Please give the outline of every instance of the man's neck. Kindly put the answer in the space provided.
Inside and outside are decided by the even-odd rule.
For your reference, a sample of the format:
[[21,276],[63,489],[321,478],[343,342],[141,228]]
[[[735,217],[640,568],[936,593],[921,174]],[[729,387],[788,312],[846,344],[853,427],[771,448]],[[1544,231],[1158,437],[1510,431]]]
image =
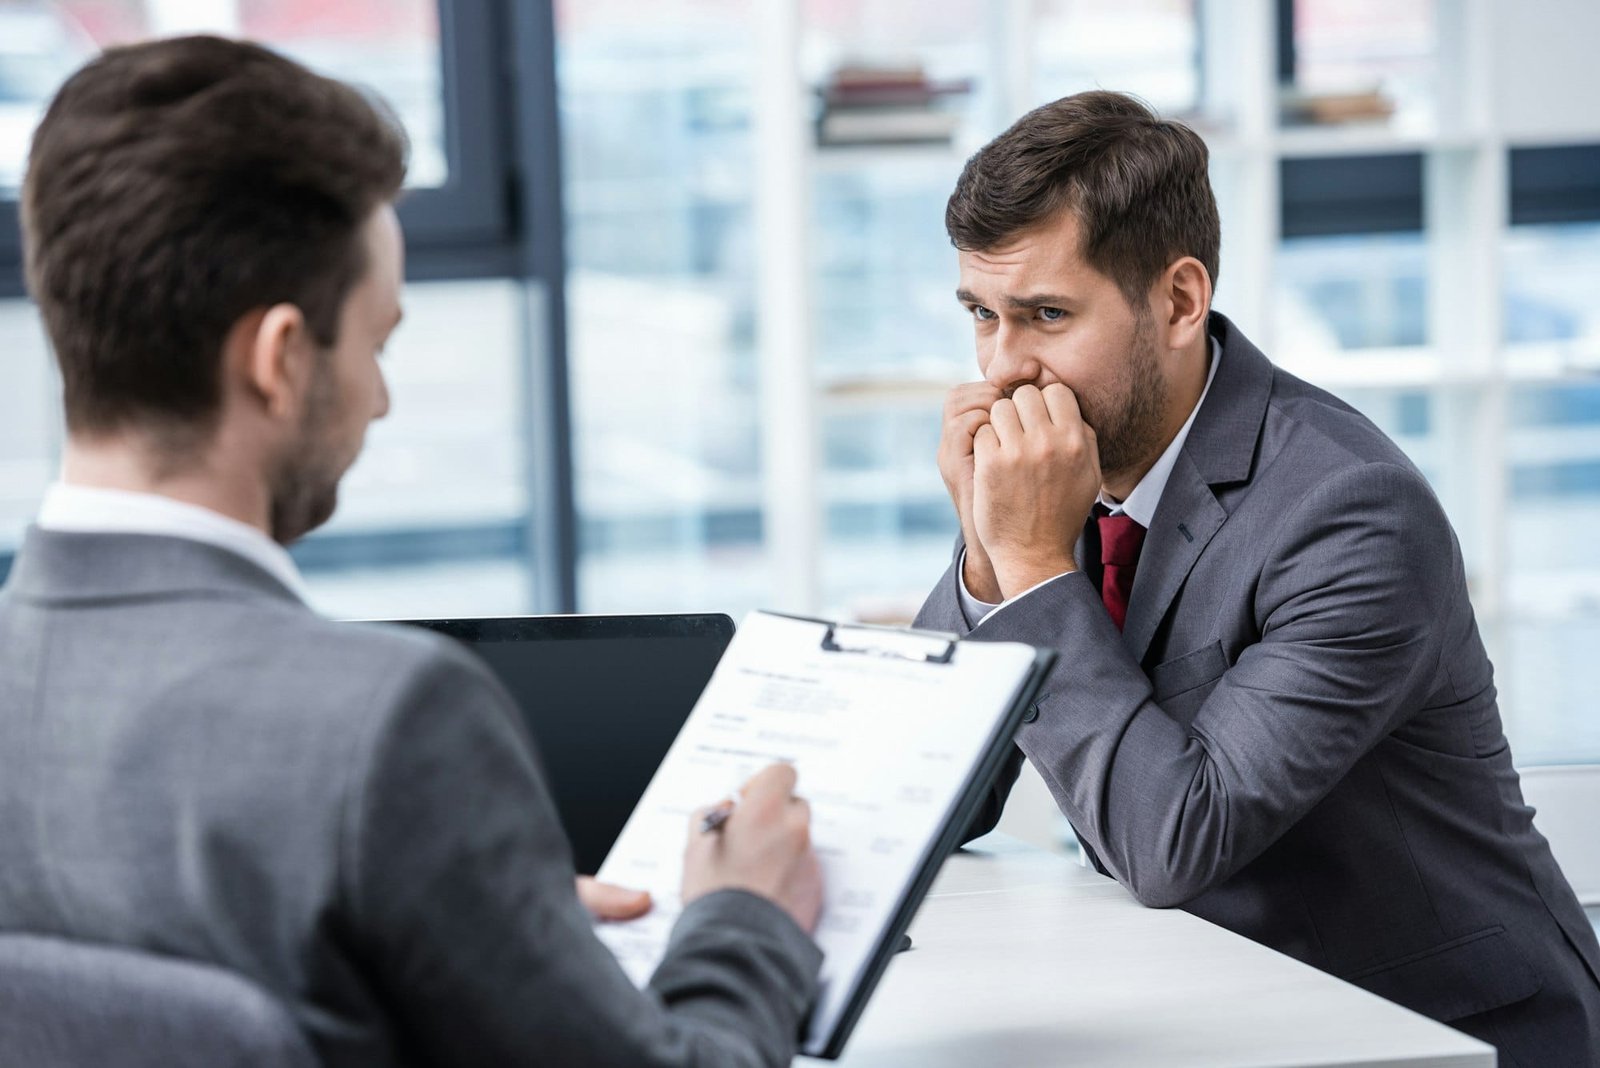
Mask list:
[[259,479],[223,471],[209,455],[176,467],[166,460],[158,459],[151,448],[120,438],[87,440],[75,435],[68,441],[63,458],[62,481],[71,485],[157,495],[207,509],[270,534],[268,494]]

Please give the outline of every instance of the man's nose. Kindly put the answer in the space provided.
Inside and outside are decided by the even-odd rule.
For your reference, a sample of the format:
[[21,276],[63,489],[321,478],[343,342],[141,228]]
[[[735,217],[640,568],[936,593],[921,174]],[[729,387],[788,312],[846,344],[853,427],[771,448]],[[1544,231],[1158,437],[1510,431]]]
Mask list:
[[990,359],[985,369],[985,380],[1008,394],[1018,386],[1036,382],[1040,376],[1042,368],[1024,329],[1009,329],[1002,323],[996,333]]

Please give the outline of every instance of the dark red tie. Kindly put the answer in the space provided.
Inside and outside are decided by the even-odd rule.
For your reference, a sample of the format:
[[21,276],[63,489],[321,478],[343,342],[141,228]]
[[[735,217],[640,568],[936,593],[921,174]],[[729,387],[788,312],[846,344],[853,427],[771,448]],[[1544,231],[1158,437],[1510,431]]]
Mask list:
[[1146,529],[1126,514],[1097,516],[1101,548],[1101,560],[1103,567],[1101,586],[1102,599],[1111,618],[1119,630],[1123,629],[1139,556]]

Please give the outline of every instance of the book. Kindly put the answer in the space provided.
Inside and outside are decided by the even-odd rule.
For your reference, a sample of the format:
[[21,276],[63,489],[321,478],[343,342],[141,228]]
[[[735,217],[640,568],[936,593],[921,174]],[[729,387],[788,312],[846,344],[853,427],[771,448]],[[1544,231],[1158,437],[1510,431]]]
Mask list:
[[960,124],[960,114],[941,110],[892,107],[875,107],[827,111],[818,121],[817,140],[820,145],[892,143],[949,143]]

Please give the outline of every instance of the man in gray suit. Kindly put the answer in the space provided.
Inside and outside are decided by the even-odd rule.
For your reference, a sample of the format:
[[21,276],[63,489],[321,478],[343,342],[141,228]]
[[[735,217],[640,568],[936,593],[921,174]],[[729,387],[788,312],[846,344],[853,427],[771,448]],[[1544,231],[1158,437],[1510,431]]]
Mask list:
[[951,390],[938,460],[962,526],[954,561],[917,618],[920,625],[1059,649],[1058,665],[1017,736],[1018,749],[978,831],[993,825],[1024,755],[1035,765],[1090,856],[1146,905],[1182,908],[1497,1045],[1502,1064],[1546,1068],[1600,1064],[1600,947],[1520,794],[1451,527],[1422,476],[1393,443],[1348,405],[1276,368],[1225,318],[1210,311],[1220,231],[1202,140],[1124,95],[1092,91],[1034,110],[969,161],[947,206],[946,225],[960,258],[960,300],[973,316],[981,381]]
[[[720,834],[689,834],[681,914],[668,954],[645,991],[636,990],[594,935],[538,761],[509,697],[470,655],[426,633],[325,622],[305,606],[285,545],[332,514],[339,480],[389,402],[377,356],[400,316],[401,240],[392,204],[404,175],[404,138],[357,93],[256,46],[194,37],[110,51],[72,77],[53,102],[33,142],[23,204],[29,278],[61,366],[68,434],[62,483],[53,488],[0,596],[0,928],[123,946],[220,965],[247,977],[284,1002],[328,1066],[547,1064],[787,1064],[821,959],[809,935],[822,901],[819,870],[791,769],[771,768],[754,778]],[[607,915],[637,913],[643,902],[587,884],[589,903]]]

